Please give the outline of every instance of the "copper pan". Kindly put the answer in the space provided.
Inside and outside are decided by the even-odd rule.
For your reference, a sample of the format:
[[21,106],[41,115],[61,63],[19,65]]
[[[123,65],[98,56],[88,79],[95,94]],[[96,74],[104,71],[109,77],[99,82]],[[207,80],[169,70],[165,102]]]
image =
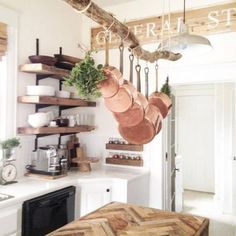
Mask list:
[[109,98],[113,96],[117,93],[119,89],[119,85],[123,84],[123,77],[121,73],[118,69],[113,66],[109,66],[109,37],[107,34],[105,38],[106,43],[105,52],[105,67],[103,68],[103,72],[105,76],[106,79],[98,83],[97,87],[98,87],[104,99],[105,98]]
[[150,142],[160,130],[162,121],[162,116],[159,109],[155,106],[151,104],[149,104],[145,110],[145,116],[142,122],[135,126],[129,127],[124,127],[120,125],[119,126],[119,131],[121,136],[127,141],[132,144],[136,144],[138,145],[142,144],[146,144]]
[[144,118],[145,112],[145,108],[147,107],[148,103],[147,99],[140,93],[140,75],[141,67],[138,63],[135,68],[137,73],[137,83],[138,93],[137,97],[130,108],[127,111],[123,112],[116,113],[114,112],[113,114],[120,126],[126,127],[135,126],[139,124]]
[[137,92],[135,88],[129,81],[125,80],[124,81],[123,85],[121,85],[118,91],[114,96],[107,98],[105,98],[105,104],[108,109],[113,112],[124,112],[128,110],[133,104],[134,100],[136,100],[137,96],[138,96]]
[[172,102],[170,98],[165,93],[159,92],[158,91],[158,66],[156,63],[156,92],[152,93],[148,98],[149,104],[152,104],[158,107],[159,108],[161,113],[164,119],[167,116],[168,112],[172,105]]

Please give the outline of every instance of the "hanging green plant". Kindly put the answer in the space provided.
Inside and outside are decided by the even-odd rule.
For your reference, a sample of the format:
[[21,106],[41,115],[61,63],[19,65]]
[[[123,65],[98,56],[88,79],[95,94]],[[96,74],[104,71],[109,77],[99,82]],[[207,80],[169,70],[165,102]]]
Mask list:
[[72,70],[69,76],[65,78],[65,83],[64,81],[65,86],[74,86],[76,89],[79,96],[85,99],[87,99],[96,98],[101,96],[101,94],[97,86],[99,82],[105,79],[105,77],[102,70],[103,66],[103,65],[100,64],[96,66],[92,54],[95,51],[89,50],[91,51],[86,52],[84,60],[76,64],[74,68]]
[[161,91],[161,92],[166,94],[166,95],[170,97],[171,95],[171,90],[169,84],[169,76],[167,76],[165,84],[162,86]]

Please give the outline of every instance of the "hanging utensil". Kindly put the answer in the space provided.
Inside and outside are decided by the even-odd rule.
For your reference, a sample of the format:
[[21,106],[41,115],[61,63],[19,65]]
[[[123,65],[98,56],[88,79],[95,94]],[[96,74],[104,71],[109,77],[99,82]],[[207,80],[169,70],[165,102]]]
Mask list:
[[144,68],[145,76],[145,96],[148,100],[148,93],[149,95],[148,86],[148,79],[149,73],[149,69],[147,66]]
[[132,52],[131,53],[129,56],[130,66],[130,77],[129,81],[133,84],[133,66],[134,56]]
[[105,48],[105,66],[103,69],[104,74],[106,78],[106,79],[100,82],[99,81],[98,87],[104,99],[105,98],[109,98],[113,96],[118,92],[120,82],[121,84],[123,83],[123,79],[122,75],[118,69],[112,66],[109,66],[109,35],[110,34],[106,33],[105,38],[105,43],[106,41]]
[[167,116],[168,112],[168,111],[171,107],[172,106],[172,102],[170,98],[165,93],[159,92],[158,91],[158,66],[157,62],[155,66],[156,76],[156,91],[150,95],[148,99],[150,105],[151,104],[152,104],[159,108],[161,113],[164,119]]
[[[119,112],[115,113],[115,111],[113,114],[120,126],[126,127],[135,126],[137,125],[144,119],[145,109],[147,107],[148,103],[147,99],[140,93],[140,86],[137,94],[137,98],[134,101],[132,105],[127,111],[123,112]],[[140,84],[140,73],[141,67],[139,64],[136,66],[136,70],[138,74],[139,72],[139,77],[138,79]]]
[[119,47],[120,55],[120,71],[123,75],[123,62],[124,56],[123,58],[124,54],[124,46],[123,41],[122,41]]
[[[143,119],[138,125],[130,127],[126,127],[119,125],[119,130],[120,134],[124,139],[130,143],[135,144],[145,144],[150,142],[161,129],[162,123],[162,116],[159,109],[155,106],[150,104],[149,103],[145,110],[145,115]],[[149,70],[146,69],[146,96],[148,92],[148,74]]]

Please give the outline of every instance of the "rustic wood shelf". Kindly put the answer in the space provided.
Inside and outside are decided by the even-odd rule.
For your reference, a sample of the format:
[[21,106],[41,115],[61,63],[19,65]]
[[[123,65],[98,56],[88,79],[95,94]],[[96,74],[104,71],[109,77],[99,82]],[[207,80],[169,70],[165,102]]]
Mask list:
[[27,64],[21,65],[20,66],[19,68],[21,72],[32,73],[40,75],[48,75],[48,77],[57,78],[55,79],[63,80],[63,77],[65,77],[69,76],[70,72],[69,70],[62,69],[54,67],[55,66],[50,66],[40,63],[31,63]]
[[85,107],[94,107],[96,106],[96,102],[87,101],[80,99],[76,99],[62,98],[46,96],[20,96],[18,97],[18,101],[19,103],[32,104],[44,104],[53,105],[66,106]]
[[18,134],[32,135],[43,134],[70,134],[75,133],[86,132],[94,130],[95,128],[94,126],[82,125],[74,127],[42,127],[38,128],[26,127],[20,127],[16,130],[18,130]]
[[123,165],[136,166],[143,166],[143,162],[142,158],[141,160],[124,159],[116,158],[106,158],[106,163],[109,164]]
[[135,151],[141,151],[139,152],[143,151],[143,145],[139,145],[127,144],[113,144],[107,143],[106,145],[106,149],[119,150]]

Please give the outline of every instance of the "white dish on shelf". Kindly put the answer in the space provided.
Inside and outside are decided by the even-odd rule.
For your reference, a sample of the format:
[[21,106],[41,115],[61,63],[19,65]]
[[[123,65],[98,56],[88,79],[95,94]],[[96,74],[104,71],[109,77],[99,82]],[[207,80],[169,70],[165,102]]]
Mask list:
[[70,98],[70,92],[63,90],[59,90],[61,91],[56,91],[56,97],[63,98]]
[[26,93],[29,96],[55,96],[55,91],[54,87],[50,86],[40,85],[35,85],[33,86],[27,86]]
[[29,125],[33,127],[34,128],[38,128],[49,125],[50,122],[54,117],[52,112],[45,112],[47,113],[41,112],[37,112],[39,113],[36,113],[28,115],[28,121]]

